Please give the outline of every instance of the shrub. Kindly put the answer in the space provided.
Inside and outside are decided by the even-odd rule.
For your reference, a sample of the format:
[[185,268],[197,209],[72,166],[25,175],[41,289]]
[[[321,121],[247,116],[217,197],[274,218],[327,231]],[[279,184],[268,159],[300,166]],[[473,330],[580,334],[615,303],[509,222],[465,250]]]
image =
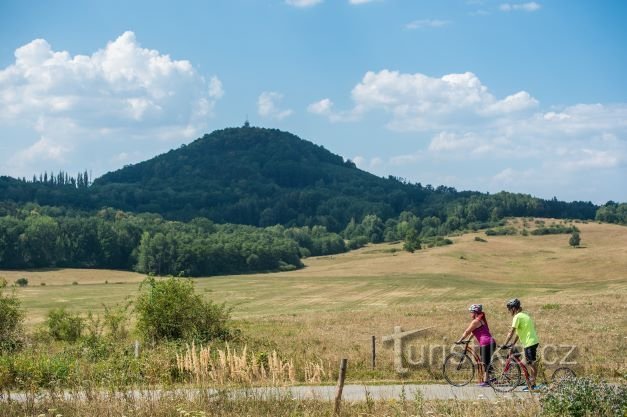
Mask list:
[[474,239],[475,241],[480,242],[486,242],[488,241],[478,236],[477,235]]
[[127,324],[129,320],[128,310],[131,304],[130,302],[122,305],[116,305],[112,307],[103,304],[104,311],[103,318],[103,325],[109,336],[114,340],[122,340],[127,338],[128,336]]
[[357,236],[348,241],[347,246],[350,250],[354,250],[362,247],[368,244],[368,238],[364,236]]
[[575,232],[579,232],[579,229],[575,226],[569,226],[554,224],[548,227],[539,227],[531,232],[532,235],[539,235],[562,234],[570,234]]
[[612,385],[587,378],[573,378],[560,381],[553,389],[541,397],[542,415],[547,416],[566,416],[573,417],[596,416],[610,416],[623,417],[627,411],[627,384]]
[[50,334],[55,340],[71,342],[75,342],[80,338],[84,328],[84,319],[78,314],[74,314],[67,311],[63,308],[57,308],[49,311],[46,323]]
[[27,286],[29,281],[28,280],[28,279],[23,277],[21,278],[20,278],[15,281],[16,285],[17,285],[21,287],[25,287]]
[[0,352],[11,351],[16,350],[21,344],[22,324],[24,317],[24,313],[21,308],[21,304],[14,293],[10,295],[4,295],[0,288]]
[[573,247],[575,247],[579,246],[581,241],[580,234],[577,232],[573,232],[569,240],[569,245]]
[[171,340],[196,340],[204,342],[216,338],[226,339],[230,334],[228,323],[230,311],[223,305],[217,305],[209,301],[203,300],[201,296],[196,294],[192,282],[186,279],[171,278],[159,280],[149,276],[140,286],[141,292],[136,301],[135,308],[137,315],[137,325],[138,329],[145,339],[154,341]]
[[517,235],[517,232],[518,233],[516,229],[512,227],[499,227],[497,228],[489,229],[484,232],[488,236],[494,236],[513,235]]

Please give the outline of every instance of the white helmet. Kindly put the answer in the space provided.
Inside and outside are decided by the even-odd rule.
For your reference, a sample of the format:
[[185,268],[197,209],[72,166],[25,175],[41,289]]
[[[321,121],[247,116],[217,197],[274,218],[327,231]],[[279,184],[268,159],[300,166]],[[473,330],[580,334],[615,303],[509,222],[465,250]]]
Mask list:
[[482,304],[473,304],[469,307],[469,311],[472,312],[478,313],[482,312]]

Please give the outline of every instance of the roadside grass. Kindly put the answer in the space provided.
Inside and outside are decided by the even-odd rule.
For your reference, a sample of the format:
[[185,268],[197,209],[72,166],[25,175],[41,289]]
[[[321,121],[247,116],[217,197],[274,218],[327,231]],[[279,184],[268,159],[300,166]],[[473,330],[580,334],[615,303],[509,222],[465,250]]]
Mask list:
[[[165,417],[177,416],[190,417],[219,416],[265,416],[270,417],[291,416],[327,417],[334,416],[332,403],[327,401],[295,399],[288,396],[278,396],[274,398],[260,398],[250,395],[245,398],[233,399],[224,394],[216,396],[199,395],[193,398],[180,393],[154,399],[147,395],[140,398],[112,396],[94,396],[88,401],[78,398],[74,399],[41,401],[34,403],[19,403],[15,402],[3,405],[3,417],[82,417],[86,416],[101,417],[108,416]],[[339,416],[431,416],[464,417],[469,416],[484,417],[530,417],[538,415],[540,408],[538,403],[534,401],[506,400],[492,401],[483,400],[473,401],[450,400],[446,401],[427,401],[419,398],[401,398],[393,400],[373,400],[358,402],[343,401]]]

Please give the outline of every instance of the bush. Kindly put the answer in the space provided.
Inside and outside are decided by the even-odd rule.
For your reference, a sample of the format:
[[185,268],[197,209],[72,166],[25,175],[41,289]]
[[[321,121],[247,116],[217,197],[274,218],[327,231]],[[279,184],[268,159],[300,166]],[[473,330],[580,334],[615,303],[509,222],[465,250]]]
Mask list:
[[28,279],[23,277],[21,278],[20,278],[15,281],[16,285],[17,285],[21,287],[25,287],[27,286],[29,281],[28,280]]
[[217,338],[227,339],[231,333],[228,326],[230,310],[223,305],[217,305],[209,301],[203,300],[201,296],[196,294],[192,282],[186,279],[169,278],[162,280],[158,280],[153,277],[149,277],[140,286],[141,292],[137,299],[135,307],[137,315],[137,327],[146,340],[158,341],[179,340],[195,340],[204,342]]
[[348,241],[347,247],[351,250],[359,249],[360,248],[368,244],[368,238],[364,236],[357,236]]
[[532,235],[539,235],[564,234],[570,234],[575,232],[579,232],[579,229],[575,226],[569,226],[554,224],[548,227],[539,227],[531,232]]
[[627,411],[627,385],[623,384],[613,385],[587,378],[573,378],[561,381],[550,391],[541,397],[542,415],[547,416],[567,416],[571,417],[598,416],[610,416],[623,417]]
[[488,241],[478,236],[477,235],[474,239],[475,241],[480,242],[486,242]]
[[22,323],[24,318],[24,313],[21,307],[21,303],[14,294],[4,296],[0,288],[0,352],[13,351],[21,346]]
[[46,323],[50,334],[55,340],[71,342],[75,342],[80,338],[84,328],[84,319],[78,314],[73,314],[65,310],[65,308],[57,308],[49,311]]
[[579,246],[581,241],[580,234],[577,232],[573,232],[569,240],[569,245],[575,247]]
[[500,228],[495,228],[486,230],[485,233],[488,236],[494,236],[513,235],[517,235],[518,233],[516,229],[512,227],[498,227]]

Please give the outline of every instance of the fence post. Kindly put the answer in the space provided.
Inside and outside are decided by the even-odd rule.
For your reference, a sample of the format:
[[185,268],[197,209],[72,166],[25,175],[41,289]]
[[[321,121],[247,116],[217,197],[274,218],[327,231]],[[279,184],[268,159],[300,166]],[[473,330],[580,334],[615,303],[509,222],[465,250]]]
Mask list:
[[341,399],[345,378],[347,367],[347,359],[341,359],[340,367],[339,371],[338,380],[336,391],[334,411],[334,415],[339,415],[340,411]]
[[376,366],[376,336],[373,335],[372,338],[372,369],[374,370]]
[[139,341],[137,340],[135,340],[134,347],[134,357],[137,358],[139,357]]

